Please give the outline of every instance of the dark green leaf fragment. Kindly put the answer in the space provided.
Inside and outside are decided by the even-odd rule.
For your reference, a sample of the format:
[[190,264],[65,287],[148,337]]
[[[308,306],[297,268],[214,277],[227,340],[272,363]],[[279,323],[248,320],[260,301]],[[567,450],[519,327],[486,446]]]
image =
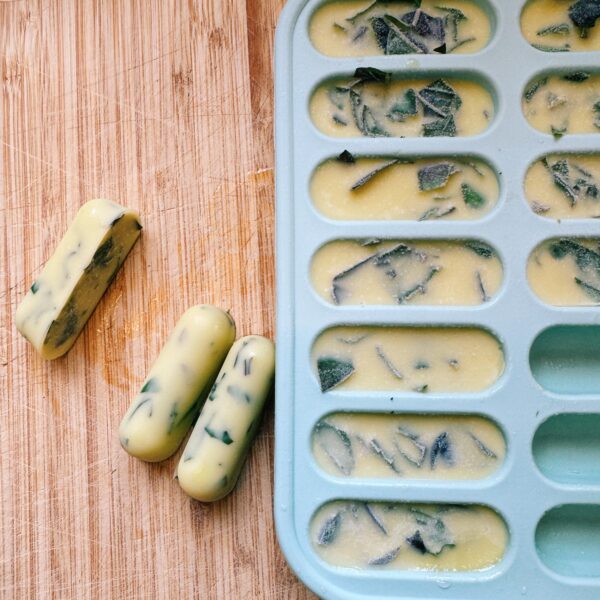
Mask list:
[[333,357],[320,357],[317,361],[318,374],[320,383],[321,391],[325,392],[339,385],[351,376],[355,371],[352,359],[344,360]]
[[376,526],[384,535],[388,535],[388,533],[383,522],[373,509],[369,504],[370,503],[365,502],[364,507],[367,514]]
[[488,457],[493,459],[497,459],[497,454],[488,447],[477,437],[473,433],[469,432],[469,435],[479,450],[481,452]]
[[330,101],[338,110],[344,110],[350,89],[346,87],[337,86],[333,86],[328,89],[327,94]]
[[317,543],[320,545],[329,545],[335,540],[342,521],[342,516],[341,512],[339,512],[326,520],[317,537]]
[[443,79],[438,79],[419,91],[417,94],[419,101],[423,104],[425,116],[431,116],[444,118],[458,111],[462,105],[462,101],[460,97],[452,87]]
[[394,159],[371,171],[362,177],[351,186],[351,191],[355,191],[361,188],[370,181],[376,176],[389,168],[399,163],[401,159]]
[[442,520],[418,509],[411,509],[416,522],[420,526],[417,532],[421,540],[422,545],[427,553],[434,555],[439,555],[446,546],[454,546],[454,541]]
[[580,71],[575,72],[571,72],[566,74],[562,76],[562,80],[563,79],[570,82],[578,83],[583,82],[587,80],[591,77],[591,73]]
[[474,240],[469,240],[464,242],[465,247],[473,252],[482,258],[489,259],[495,256],[495,252],[493,248],[487,244]]
[[395,463],[394,457],[389,454],[385,450],[377,440],[373,438],[369,443],[369,448],[373,451],[375,455],[379,457],[397,474],[401,474],[401,472]]
[[383,363],[396,379],[403,380],[403,375],[386,355],[380,345],[376,345],[375,348],[377,356],[381,359]]
[[577,277],[574,278],[576,284],[593,300],[596,302],[600,302],[600,290],[599,288],[588,283]]
[[439,207],[433,207],[427,210],[419,217],[418,221],[428,220],[442,218],[456,211],[456,206],[451,206],[444,209]]
[[570,45],[566,44],[563,46],[557,47],[559,46],[553,46],[538,44],[531,44],[535,49],[546,52],[558,53],[563,52],[570,52]]
[[251,404],[251,396],[246,392],[236,385],[228,385],[226,389],[227,393],[234,398],[243,402],[246,404]]
[[387,118],[395,122],[404,122],[407,117],[414,116],[417,114],[416,92],[411,88],[404,92],[403,97],[394,103],[387,114]]
[[337,160],[343,163],[350,164],[352,164],[356,162],[356,160],[353,154],[347,150],[344,150],[343,152],[338,155]]
[[[408,430],[400,426],[397,429],[397,433],[400,437],[402,439],[395,443],[397,451],[409,462],[418,468],[421,468],[424,462],[427,450],[427,446],[419,440],[419,436]],[[400,443],[404,439],[404,445],[408,444],[410,447],[406,449],[401,446]],[[414,455],[414,450],[417,450],[417,456]],[[409,452],[412,450],[412,454]]]
[[597,101],[593,106],[593,110],[595,114],[594,122],[594,126],[598,128],[600,128],[600,101]]
[[133,409],[128,418],[129,422],[139,410],[145,405],[149,403],[150,403],[150,409],[148,415],[149,418],[151,418],[153,409],[152,404],[152,398],[145,398],[138,402],[137,406]]
[[475,190],[473,187],[466,183],[461,184],[461,188],[463,199],[466,205],[475,208],[481,208],[486,202],[485,197]]
[[549,244],[549,251],[553,258],[559,260],[570,254],[574,258],[577,265],[580,270],[584,271],[590,268],[594,269],[600,273],[600,254],[576,241],[568,238],[563,238]]
[[381,566],[386,565],[392,562],[398,555],[400,551],[400,545],[399,547],[394,548],[383,555],[374,559],[369,560],[369,565],[376,566]]
[[562,138],[567,132],[567,127],[557,128],[555,126],[551,126],[551,133],[554,138],[554,139],[558,140]]
[[530,83],[530,85],[525,89],[524,96],[526,102],[530,102],[539,90],[543,87],[547,85],[548,81],[548,77],[542,77],[544,78],[537,79]]
[[430,368],[431,366],[428,362],[423,360],[420,360],[415,363],[414,368],[417,370],[425,370]]
[[406,540],[410,546],[422,554],[427,554],[427,549],[422,538],[421,534],[418,529],[413,535]]
[[109,264],[113,257],[112,250],[113,252],[114,242],[112,237],[109,237],[96,251],[90,264],[86,267],[85,272],[89,272],[94,269],[106,267]]
[[351,440],[347,432],[336,426],[324,420],[320,420],[315,427],[315,437],[320,446],[335,465],[344,475],[350,475],[354,469],[355,463]]
[[445,34],[444,19],[430,15],[422,10],[419,9],[406,13],[399,19],[404,23],[410,27],[413,32],[422,38],[435,40],[441,43],[445,41]]
[[571,5],[568,11],[569,17],[575,26],[584,29],[589,29],[595,26],[597,21],[600,17],[600,2],[597,0],[579,0]]
[[453,115],[449,115],[446,117],[434,120],[423,124],[422,129],[422,133],[423,137],[455,137],[457,133],[456,123]]
[[447,184],[451,175],[460,172],[460,169],[453,163],[445,162],[427,165],[419,170],[418,173],[419,189],[422,191],[428,191],[445,187]]
[[146,381],[142,388],[140,392],[141,394],[146,393],[155,393],[160,391],[160,386],[156,378],[151,378]]
[[357,67],[354,73],[354,78],[356,78],[362,83],[371,82],[389,84],[392,78],[392,74],[373,67]]
[[[61,321],[62,325],[62,330],[58,335],[55,342],[55,347],[58,348],[68,341],[76,333],[79,326],[79,316],[75,307],[73,300],[70,300],[65,308],[65,315]],[[57,324],[59,321],[53,321],[52,325]]]
[[32,294],[36,294],[39,290],[39,284],[36,282],[38,281],[34,281],[30,289],[31,289]]
[[233,444],[234,440],[230,436],[227,430],[220,432],[214,430],[208,426],[205,426],[205,431],[211,438],[216,439],[222,442],[227,445]]
[[536,33],[536,35],[541,37],[549,35],[568,35],[570,32],[570,25],[567,23],[561,23],[559,24],[552,25],[539,29]]
[[475,278],[478,290],[479,291],[482,303],[485,303],[489,301],[489,296],[485,287],[480,271],[475,271]]
[[430,465],[433,470],[437,461],[441,459],[449,465],[452,465],[454,461],[452,448],[449,436],[447,432],[442,432],[435,440],[431,448],[430,459]]
[[422,281],[410,288],[406,290],[399,292],[397,296],[397,300],[399,304],[403,304],[411,300],[414,296],[427,293],[427,285],[442,268],[438,266],[432,266]]
[[425,384],[415,387],[413,391],[417,392],[418,393],[427,393],[429,389],[429,388],[428,384]]

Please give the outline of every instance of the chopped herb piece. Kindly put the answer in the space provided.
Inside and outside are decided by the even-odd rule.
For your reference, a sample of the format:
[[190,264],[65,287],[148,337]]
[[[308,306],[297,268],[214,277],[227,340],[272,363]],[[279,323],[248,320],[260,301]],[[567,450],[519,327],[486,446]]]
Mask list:
[[494,249],[485,243],[474,240],[469,240],[464,243],[465,247],[473,252],[479,256],[483,258],[488,259],[492,258],[495,254]]
[[356,162],[354,155],[347,150],[344,150],[337,158],[338,161],[348,164],[352,164]]
[[361,38],[367,33],[368,29],[367,27],[363,25],[363,26],[359,27],[356,31],[352,38],[352,42],[356,42],[357,41]]
[[145,404],[149,403],[150,405],[150,409],[148,414],[148,418],[151,418],[153,409],[152,404],[152,398],[144,398],[138,402],[137,406],[133,409],[128,418],[129,422],[133,417]]
[[227,393],[234,398],[243,402],[246,404],[251,404],[251,396],[247,393],[242,390],[239,386],[235,385],[228,385],[226,389]]
[[451,175],[458,173],[460,170],[455,164],[447,162],[443,162],[434,164],[427,165],[419,170],[418,173],[419,189],[422,191],[428,191],[445,187],[447,184]]
[[350,475],[354,468],[355,464],[351,440],[348,434],[343,430],[322,419],[315,427],[315,435],[320,446],[338,469],[345,475]]
[[404,122],[407,117],[417,115],[416,93],[412,88],[405,91],[402,98],[394,103],[387,114],[387,118],[395,122]]
[[328,89],[327,94],[330,101],[337,109],[342,110],[344,109],[346,101],[348,97],[349,89],[345,87],[333,86]]
[[34,281],[30,289],[31,289],[32,294],[36,294],[39,290],[39,284],[36,282],[38,281]]
[[473,187],[466,183],[461,184],[461,188],[463,199],[466,205],[475,208],[481,208],[486,202],[485,197],[475,190]]
[[364,505],[365,510],[370,518],[381,532],[385,535],[389,535],[381,519],[369,504],[369,503],[365,502]]
[[326,521],[320,531],[317,537],[317,543],[320,545],[330,545],[335,539],[342,521],[342,515],[340,511]]
[[443,118],[434,120],[423,124],[422,129],[422,133],[424,137],[441,137],[439,136],[455,137],[457,133],[455,120],[453,115],[449,115]]
[[422,360],[415,362],[414,368],[417,370],[421,370],[428,369],[430,368],[430,364],[427,362]]
[[570,32],[570,27],[568,23],[559,23],[561,24],[551,25],[543,28],[537,31],[536,35],[541,37],[549,35],[568,35]]
[[160,386],[157,379],[155,378],[151,378],[144,384],[140,392],[141,393],[155,393],[160,391]]
[[584,29],[589,29],[595,26],[597,21],[600,17],[600,2],[597,0],[579,0],[571,5],[568,11],[569,17],[575,26]]
[[395,464],[394,458],[387,453],[376,439],[371,439],[369,443],[369,448],[373,451],[375,455],[381,458],[395,473],[400,474],[401,472]]
[[427,549],[422,538],[421,534],[418,529],[413,535],[406,540],[410,546],[422,554],[427,554]]
[[424,384],[414,388],[413,391],[417,392],[418,393],[427,393],[429,389],[429,388],[428,384]]
[[469,435],[477,447],[482,453],[488,457],[493,459],[497,459],[497,454],[489,448],[477,437],[473,433],[469,432]]
[[431,116],[445,118],[459,110],[463,102],[454,89],[444,79],[438,79],[433,82],[418,92],[417,96],[420,102],[423,104],[425,116]]
[[391,361],[384,352],[380,345],[376,345],[375,348],[377,355],[382,361],[386,367],[392,374],[396,379],[403,380],[403,375]]
[[597,101],[593,106],[594,114],[595,112],[594,126],[598,128],[600,128],[600,101]]
[[368,334],[364,334],[362,335],[358,335],[354,337],[346,338],[337,338],[337,341],[344,344],[350,345],[354,345],[360,342],[366,338]]
[[221,431],[223,432],[218,432],[212,429],[208,426],[205,426],[204,430],[211,438],[216,439],[222,442],[227,445],[233,444],[234,440],[230,436],[227,430]]
[[447,52],[447,47],[445,43],[433,49],[433,52],[440,54],[446,54]]
[[544,77],[533,81],[525,90],[524,95],[525,100],[529,103],[540,89],[545,86],[548,82],[548,77]]
[[572,82],[578,83],[583,82],[589,79],[591,75],[587,72],[577,71],[579,72],[573,72],[563,75],[562,79]]
[[364,247],[366,247],[380,244],[382,240],[378,238],[368,238],[364,240],[363,240],[360,245]]
[[456,370],[457,369],[459,368],[460,364],[459,360],[455,359],[456,358],[452,358],[447,361],[450,367]]
[[112,253],[114,242],[112,237],[109,237],[96,251],[89,265],[85,269],[86,273],[96,268],[103,268],[107,266],[113,258]]
[[439,207],[433,207],[424,212],[419,218],[418,221],[422,221],[426,220],[442,218],[452,213],[456,210],[456,206],[450,206],[450,207],[443,209]]
[[435,440],[431,448],[430,459],[430,465],[433,470],[438,459],[439,458],[443,459],[446,464],[451,465],[453,464],[453,453],[449,436],[447,432],[442,432]]
[[419,9],[409,12],[403,15],[400,20],[411,28],[412,31],[423,38],[436,40],[443,43],[445,39],[444,19],[432,16]]
[[317,362],[318,376],[319,376],[321,391],[325,392],[339,385],[351,376],[355,371],[352,360],[344,360],[332,357],[320,357]]
[[399,546],[389,551],[383,555],[374,559],[369,560],[369,565],[378,566],[386,565],[392,562],[398,555],[400,551],[400,546]]
[[398,293],[397,297],[397,301],[399,304],[403,304],[411,300],[414,296],[427,293],[427,285],[442,268],[438,266],[432,266],[423,280],[412,287],[404,291]]
[[244,376],[248,376],[251,375],[252,364],[253,360],[253,356],[250,357],[245,359],[244,360],[243,364]]
[[479,291],[482,303],[485,303],[489,301],[489,296],[484,285],[481,273],[478,271],[476,271],[475,276],[477,287]]
[[383,71],[373,67],[359,67],[355,70],[354,77],[360,80],[360,83],[371,82],[389,84],[392,77],[391,73]]
[[600,289],[588,283],[577,277],[574,278],[576,284],[593,300],[596,302],[600,302]]
[[[68,341],[76,332],[79,325],[79,317],[72,301],[70,301],[66,307],[66,315],[62,323],[62,330],[58,335],[55,342],[55,347],[58,348]],[[58,324],[58,321],[52,321],[51,327]]]
[[531,44],[535,49],[546,52],[551,52],[555,53],[564,52],[570,52],[570,45],[566,44],[561,47],[544,45],[540,44]]
[[336,114],[335,113],[332,117],[332,120],[337,124],[341,126],[347,126],[348,124],[348,122],[343,118]]
[[336,22],[334,22],[333,25],[334,28],[341,31],[346,32],[346,28],[340,24]]
[[416,457],[412,455],[406,450],[401,447],[397,441],[395,444],[397,451],[409,462],[419,468],[421,468],[424,462],[427,450],[427,446],[419,441],[419,436],[410,431],[400,426],[397,429],[397,433],[403,438],[407,440],[410,445],[411,449],[416,449],[418,453]]
[[421,510],[412,509],[412,512],[418,525],[420,525],[418,532],[426,552],[433,555],[437,555],[441,553],[444,548],[448,546],[454,546],[454,540],[441,519],[430,515]]
[[351,186],[351,191],[355,191],[363,186],[370,181],[377,175],[400,162],[400,159],[394,159],[390,161],[368,173],[362,177]]
[[458,27],[459,23],[463,21],[468,20],[467,16],[460,10],[456,8],[452,8],[443,6],[436,6],[437,9],[447,13],[446,15],[445,22],[446,26],[451,28],[453,42],[458,42]]

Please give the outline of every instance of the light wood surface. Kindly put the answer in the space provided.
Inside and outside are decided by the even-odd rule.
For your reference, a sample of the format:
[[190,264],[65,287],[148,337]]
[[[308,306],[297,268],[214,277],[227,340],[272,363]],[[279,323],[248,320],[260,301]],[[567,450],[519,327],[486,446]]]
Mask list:
[[[241,334],[274,334],[272,59],[274,28],[283,0],[43,0],[0,2],[0,223],[0,312],[0,505],[1,509],[0,588],[1,598],[117,598],[296,599],[313,597],[289,570],[276,543],[272,514],[273,474],[273,410],[272,405],[235,494],[215,505],[202,505],[186,498],[173,478],[175,459],[153,466],[130,459],[120,448],[116,432],[121,417],[178,317],[193,303],[212,303],[231,310]],[[70,354],[52,363],[42,361],[14,329],[14,310],[83,202],[103,196],[140,210],[146,230]]]

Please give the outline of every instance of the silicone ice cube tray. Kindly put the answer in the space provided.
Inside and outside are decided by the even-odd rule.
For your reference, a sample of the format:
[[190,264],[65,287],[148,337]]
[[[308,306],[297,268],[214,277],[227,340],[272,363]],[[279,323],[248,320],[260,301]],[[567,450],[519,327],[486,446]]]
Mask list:
[[[540,72],[570,69],[599,70],[599,53],[544,53],[528,45],[519,28],[523,0],[491,0],[487,3],[494,31],[489,45],[478,54],[329,58],[315,51],[307,33],[311,16],[324,0],[290,0],[281,15],[276,38],[277,332],[276,478],[275,512],[279,542],[292,568],[315,593],[324,598],[476,599],[597,600],[600,596],[600,465],[600,311],[596,308],[562,308],[545,305],[531,292],[526,275],[527,258],[541,241],[558,236],[598,237],[600,228],[595,219],[555,221],[533,214],[522,194],[527,167],[541,156],[551,152],[591,152],[600,150],[600,135],[567,135],[558,141],[533,129],[522,114],[521,101],[526,84]],[[468,572],[433,572],[342,568],[330,566],[316,555],[308,535],[312,516],[325,502],[338,499],[427,503],[473,503],[491,507],[506,520],[510,540],[503,559],[490,569]],[[481,393],[453,394],[331,391],[323,395],[311,364],[311,348],[318,335],[328,327],[342,324],[389,325],[474,325],[491,330],[504,345],[506,372],[492,387]],[[323,472],[311,455],[311,432],[319,418],[336,411],[454,414],[476,414],[489,417],[502,427],[508,447],[505,465],[490,478],[479,481],[429,481],[336,478]],[[312,289],[309,274],[311,259],[316,250],[329,240],[372,237],[384,239],[482,239],[497,249],[504,266],[504,286],[491,302],[478,307],[373,306],[337,306],[325,303]],[[502,192],[496,208],[479,221],[335,221],[322,217],[312,205],[309,189],[312,172],[322,162],[347,149],[357,156],[404,156],[477,155],[497,169]],[[402,76],[456,76],[476,78],[490,86],[497,110],[491,127],[482,134],[469,138],[330,138],[314,127],[307,108],[317,84],[335,76],[351,76],[358,66],[370,66]]]

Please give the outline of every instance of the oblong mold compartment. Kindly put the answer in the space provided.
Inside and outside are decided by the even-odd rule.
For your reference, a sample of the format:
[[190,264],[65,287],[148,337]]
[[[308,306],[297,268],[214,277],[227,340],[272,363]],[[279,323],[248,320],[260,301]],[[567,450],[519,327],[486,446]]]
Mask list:
[[327,415],[318,421],[313,430],[311,445],[314,458],[319,467],[331,475],[343,477],[432,480],[446,481],[453,480],[479,480],[490,476],[503,465],[506,454],[505,437],[496,425],[484,417],[468,415],[424,415],[349,413],[344,412]]
[[526,40],[536,49],[547,52],[580,52],[600,50],[600,20],[600,10],[597,4],[593,7],[593,2],[584,2],[573,0],[530,0],[525,6],[521,14],[521,31]]
[[417,13],[414,0],[380,2],[369,0],[338,0],[325,3],[314,12],[309,25],[309,36],[314,47],[324,55],[339,57],[348,57],[409,54],[471,54],[479,52],[488,45],[493,33],[493,13],[488,3],[459,0],[449,0],[442,5],[434,0],[423,0]]
[[529,258],[527,268],[528,281],[533,292],[545,303],[556,306],[597,306],[600,302],[600,238],[578,238],[565,237],[548,239],[535,248]]
[[498,339],[488,331],[477,327],[439,326],[342,326],[330,327],[320,334],[313,345],[312,360],[315,375],[323,392],[350,390],[388,391],[392,392],[437,393],[476,392],[487,388],[501,376],[505,366],[503,349]]
[[311,278],[314,289],[327,302],[340,306],[347,305],[478,305],[485,304],[496,295],[502,283],[503,269],[499,256],[491,246],[479,240],[393,240],[363,239],[359,240],[339,240],[328,243],[318,249],[311,262]]
[[483,218],[497,205],[500,189],[496,172],[488,163],[475,156],[445,156],[425,158],[392,156],[372,157],[356,157],[345,150],[339,157],[326,160],[315,169],[311,179],[310,190],[313,204],[317,211],[326,217],[337,220],[406,220],[421,221],[444,220],[475,220]]
[[422,571],[480,571],[491,567],[499,562],[505,554],[509,540],[509,534],[504,520],[492,509],[481,505],[419,504],[337,500],[326,504],[317,510],[310,525],[310,535],[312,546],[319,557],[330,565],[355,569]]
[[321,132],[329,136],[340,138],[378,137],[466,137],[480,134],[491,125],[495,113],[495,96],[491,91],[491,85],[483,77],[472,72],[458,72],[449,77],[441,72],[432,72],[425,79],[422,73],[403,72],[394,74],[369,67],[359,67],[352,76],[342,76],[321,82],[312,95],[309,108],[312,121]]
[[532,374],[536,381],[545,389],[551,392],[562,394],[596,394],[600,392],[600,326],[590,325],[560,325],[548,328],[538,336],[531,347],[529,359]]
[[600,217],[600,154],[549,154],[541,157],[530,166],[526,175],[524,185],[526,198],[532,211],[543,217],[553,219],[580,219]]
[[600,73],[595,69],[573,69],[539,73],[527,84],[522,97],[522,109],[525,117],[531,126],[541,132],[551,135],[558,139],[566,135],[600,133]]
[[550,569],[558,574],[570,577],[585,577],[596,578],[600,577],[600,505],[584,504],[567,504],[552,509],[543,516],[537,527],[535,537],[537,553],[542,562]]
[[582,414],[566,413],[551,417],[540,426],[535,434],[532,447],[534,459],[540,471],[548,478],[559,483],[568,484],[600,485],[600,414]]

